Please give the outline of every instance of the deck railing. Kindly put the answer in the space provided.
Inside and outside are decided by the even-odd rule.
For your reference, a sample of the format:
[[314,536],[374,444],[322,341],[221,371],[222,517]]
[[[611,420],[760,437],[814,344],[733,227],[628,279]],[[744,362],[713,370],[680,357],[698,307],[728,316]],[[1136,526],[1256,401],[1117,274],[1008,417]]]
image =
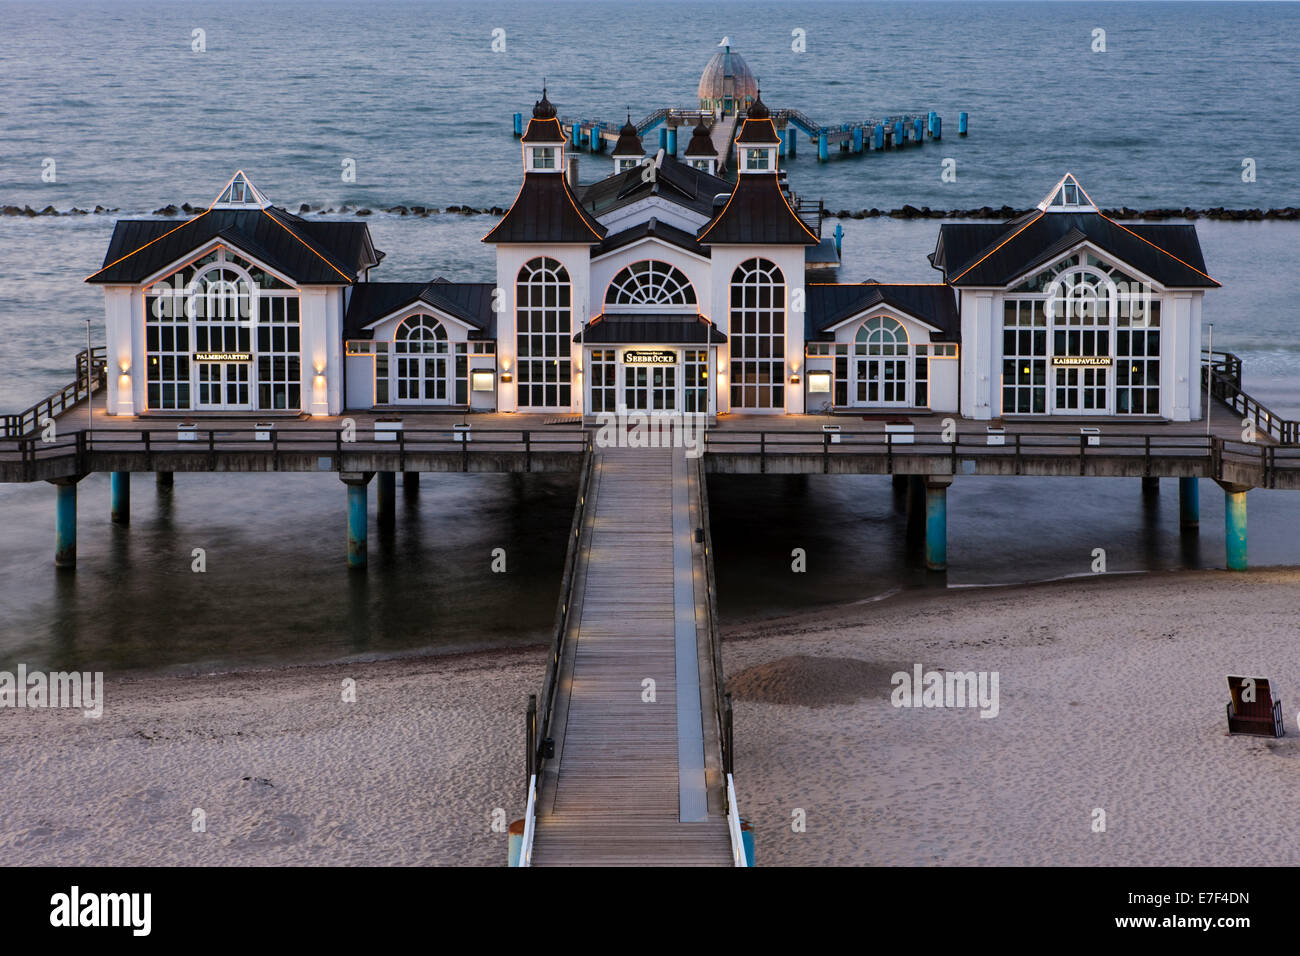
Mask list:
[[[42,427],[42,422],[47,419],[52,420],[87,397],[87,352],[84,348],[76,356],[76,380],[22,412],[3,415],[0,419],[0,438],[15,439],[28,435]],[[106,355],[104,346],[96,346],[91,349],[91,359],[90,392],[104,387],[106,373]]]
[[1202,350],[1202,364],[1201,387],[1203,393],[1211,377],[1210,391],[1213,396],[1231,408],[1244,419],[1251,419],[1257,430],[1269,435],[1282,444],[1294,444],[1300,441],[1300,421],[1285,419],[1269,409],[1242,389],[1242,360],[1233,353],[1218,351],[1210,352]]
[[567,546],[565,563],[553,626],[552,644],[539,706],[537,695],[530,695],[526,715],[526,775],[528,791],[523,842],[518,866],[530,866],[533,840],[536,824],[537,780],[542,773],[546,761],[554,757],[554,741],[551,735],[551,722],[553,714],[561,660],[564,650],[575,585],[576,570],[581,549],[581,538],[595,459],[588,444],[580,477],[578,493]]

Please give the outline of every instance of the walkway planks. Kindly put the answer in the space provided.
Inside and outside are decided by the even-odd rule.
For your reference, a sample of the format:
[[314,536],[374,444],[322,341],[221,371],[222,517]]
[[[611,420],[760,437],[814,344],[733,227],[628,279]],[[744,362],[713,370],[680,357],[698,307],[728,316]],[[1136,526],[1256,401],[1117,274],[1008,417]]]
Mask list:
[[[693,542],[697,473],[680,449],[597,449],[577,571],[571,622],[560,667],[554,730],[556,758],[548,762],[542,781],[532,865],[731,865],[731,850],[717,772],[702,730],[716,720],[711,692],[702,696],[696,546]],[[643,701],[645,679],[654,680],[654,702]]]

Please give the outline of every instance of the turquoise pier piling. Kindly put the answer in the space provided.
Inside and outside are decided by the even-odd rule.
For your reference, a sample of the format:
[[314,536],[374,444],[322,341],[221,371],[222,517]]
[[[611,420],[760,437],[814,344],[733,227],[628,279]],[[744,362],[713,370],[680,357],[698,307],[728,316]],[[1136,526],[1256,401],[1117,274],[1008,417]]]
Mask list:
[[579,124],[573,124],[571,127],[571,146],[575,149],[579,149],[581,145],[581,133]]
[[658,148],[666,152],[667,148],[667,129],[663,127],[658,128]]
[[1225,492],[1225,529],[1226,565],[1229,570],[1245,571],[1247,567],[1247,487],[1220,482]]
[[914,129],[914,138],[917,145],[921,145],[924,140],[924,131],[922,118],[918,117],[914,119],[913,127]]
[[829,160],[828,141],[828,136],[827,132],[823,130],[818,137],[818,158],[819,162],[825,162]]
[[937,571],[946,570],[947,552],[946,495],[948,482],[926,479],[926,518],[925,522],[926,538],[925,552],[927,569]]
[[884,149],[884,129],[882,124],[876,124],[873,128],[873,148],[878,151]]
[[56,534],[55,567],[60,568],[75,568],[77,556],[77,479],[63,479],[55,482],[56,494]]
[[894,123],[894,148],[901,149],[905,146],[905,133],[903,121],[899,120]]
[[377,517],[378,525],[382,528],[391,528],[395,523],[396,473],[391,471],[382,471],[377,473]]
[[942,139],[942,117],[936,114],[933,127],[932,138],[937,141]]
[[780,141],[778,152],[779,158],[786,158],[788,154],[787,149],[787,141],[789,134],[788,129],[778,129],[778,137]]
[[834,232],[834,241],[837,254],[841,253],[842,247],[843,228],[841,223],[837,223]]
[[1181,529],[1196,529],[1199,525],[1199,479],[1195,477],[1181,477],[1179,481],[1180,525]]
[[798,129],[790,128],[787,146],[789,158],[794,159],[797,153]]
[[111,504],[111,519],[113,523],[128,524],[130,520],[130,472],[113,471],[110,478]]
[[938,114],[934,111],[929,111],[927,118],[927,131],[931,137],[933,137],[935,128],[935,121]]
[[368,485],[373,473],[341,473],[340,477],[347,487],[348,508],[347,523],[347,560],[349,568],[363,569],[367,566],[368,511]]
[[958,117],[958,134],[963,137],[967,135],[968,131],[968,116],[967,112],[959,112]]
[[513,128],[515,137],[522,137],[523,131],[522,112],[515,112],[513,115]]
[[854,128],[853,133],[853,153],[857,154],[863,152],[864,140],[864,133],[863,128],[859,126]]
[[666,131],[666,144],[665,148],[668,155],[676,157],[677,153],[677,127],[668,127]]
[[590,153],[596,153],[600,152],[603,144],[599,128],[593,126],[588,133],[588,142]]

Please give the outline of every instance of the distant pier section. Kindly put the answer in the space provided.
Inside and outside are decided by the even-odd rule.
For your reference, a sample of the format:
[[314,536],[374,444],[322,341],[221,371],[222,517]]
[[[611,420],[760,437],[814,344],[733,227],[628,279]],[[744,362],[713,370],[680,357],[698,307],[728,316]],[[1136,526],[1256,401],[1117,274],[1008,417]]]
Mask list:
[[[758,94],[758,83],[745,63],[724,38],[723,47],[710,61],[701,76],[698,106],[656,108],[634,125],[641,138],[657,133],[657,148],[678,157],[679,129],[687,128],[686,141],[690,141],[690,128],[703,122],[708,128],[722,169],[729,165],[735,129]],[[900,150],[943,139],[943,117],[935,110],[917,109],[824,125],[799,109],[773,109],[772,116],[781,139],[780,156],[785,159],[797,158],[799,134],[805,135],[822,163],[830,160],[832,152],[852,156],[872,151]],[[612,152],[619,139],[622,123],[562,116],[561,123],[573,149],[585,149],[592,153]],[[969,134],[969,113],[962,111],[957,115],[957,134],[963,138]],[[521,138],[525,124],[524,112],[513,113],[513,133]]]

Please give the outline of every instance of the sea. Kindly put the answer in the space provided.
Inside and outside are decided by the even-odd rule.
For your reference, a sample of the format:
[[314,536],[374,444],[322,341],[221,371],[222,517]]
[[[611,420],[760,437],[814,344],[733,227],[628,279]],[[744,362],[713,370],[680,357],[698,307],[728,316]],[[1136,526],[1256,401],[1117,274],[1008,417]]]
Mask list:
[[[18,411],[72,380],[74,352],[102,336],[101,293],[81,281],[100,265],[115,220],[186,202],[205,207],[238,168],[279,205],[367,208],[376,245],[388,254],[374,278],[480,280],[493,276],[493,251],[479,241],[495,220],[482,215],[397,216],[388,207],[507,206],[522,178],[511,114],[529,111],[545,83],[562,116],[616,120],[695,102],[699,73],[724,36],[756,73],[769,106],[798,109],[825,124],[935,109],[943,118],[943,139],[915,149],[819,162],[806,137],[787,168],[793,189],[834,209],[1031,207],[1069,170],[1103,207],[1300,207],[1300,6],[1288,3],[862,2],[528,2],[44,0],[0,3],[0,205],[118,210],[110,214],[0,218],[0,411]],[[0,669],[16,665],[179,673],[534,644],[549,639],[576,482],[567,476],[425,476],[417,495],[400,494],[396,528],[372,534],[369,572],[346,571],[344,488],[332,475],[178,475],[171,496],[136,475],[130,526],[110,524],[106,475],[81,482],[77,571],[54,572],[51,486],[0,485]],[[923,589],[1015,584],[1091,573],[1094,548],[1105,548],[1108,573],[1222,567],[1222,495],[1203,481],[1201,534],[1179,535],[1176,482],[1143,496],[1135,480],[961,478],[949,492],[949,573],[929,575],[887,477],[713,477],[709,482],[723,624]],[[1246,389],[1279,413],[1300,418],[1300,317],[1290,282],[1300,271],[1300,223],[1197,221],[1209,272],[1224,285],[1204,299],[1216,346],[1244,358]],[[844,219],[843,280],[929,281],[938,220]],[[1300,498],[1259,489],[1250,493],[1251,565],[1300,565]],[[579,177],[587,182],[613,171],[606,155],[582,154]],[[791,571],[792,549],[806,550],[807,573]],[[493,549],[506,549],[506,572],[492,571]],[[968,112],[970,136],[957,137],[957,112]],[[204,551],[206,571],[192,571],[194,548]]]

